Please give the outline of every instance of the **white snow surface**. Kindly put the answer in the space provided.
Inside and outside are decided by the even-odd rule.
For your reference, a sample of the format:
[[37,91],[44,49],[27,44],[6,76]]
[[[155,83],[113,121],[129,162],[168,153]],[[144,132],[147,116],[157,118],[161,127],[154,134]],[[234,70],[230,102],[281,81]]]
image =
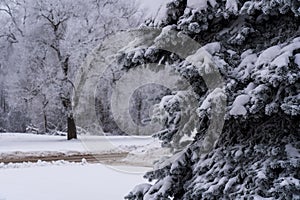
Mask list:
[[81,152],[86,151],[79,139],[77,140],[67,141],[65,136],[60,136],[38,135],[33,134],[17,133],[0,133],[0,153],[6,153],[20,151],[24,152],[43,151],[58,151],[62,152],[73,151],[79,151]]
[[67,141],[66,136],[60,136],[40,135],[20,133],[0,133],[0,153],[27,152],[61,152],[65,153],[72,152],[90,152],[91,149],[86,145],[87,141],[91,141],[97,145],[97,150],[101,152],[120,151],[130,151],[133,147],[144,146],[154,141],[154,139],[150,137],[146,136],[79,136],[78,140]]
[[[148,136],[108,136],[110,137],[102,136],[80,136],[81,139],[68,141],[65,136],[58,136],[40,135],[17,133],[5,133],[0,135],[0,156],[2,159],[9,158],[16,158],[20,159],[32,156],[40,156],[44,157],[51,156],[59,156],[63,154],[66,156],[80,155],[88,153],[105,154],[114,153],[129,152],[128,156],[125,159],[121,160],[122,165],[153,167],[153,163],[163,157],[169,154],[168,150],[161,148],[161,144],[159,140]],[[2,165],[0,162],[0,169],[4,167]]]
[[[0,133],[0,156],[8,154],[18,156],[22,154],[28,155],[51,154],[61,152],[68,154],[89,152],[90,150],[84,142],[88,140],[93,141],[99,146],[98,150],[105,152],[125,151],[129,151],[131,157],[134,161],[123,163],[127,166],[105,166],[101,164],[88,164],[84,158],[81,163],[76,163],[64,161],[57,161],[49,162],[39,161],[35,163],[28,162],[20,163],[10,163],[8,164],[0,163],[0,200],[83,200],[81,199],[94,200],[104,199],[111,200],[116,200],[123,199],[135,185],[146,181],[141,176],[152,168],[128,166],[133,163],[141,165],[137,166],[145,166],[145,162],[155,158],[154,152],[158,155],[159,149],[159,144],[157,140],[147,136],[86,136],[83,140],[82,136],[77,140],[67,141],[65,136],[58,136],[40,135],[20,133]],[[137,158],[133,154],[139,154]],[[148,152],[144,155],[143,156],[143,152]]]
[[295,57],[295,62],[298,66],[300,70],[300,54],[296,54]]
[[260,56],[258,58],[256,62],[256,66],[264,65],[264,64],[272,62],[274,59],[275,58],[279,55],[281,50],[280,46],[276,45],[277,46],[273,46],[269,48],[262,52]]
[[226,3],[226,9],[229,11],[234,12],[238,12],[238,5],[236,0],[227,0]]
[[217,102],[218,100],[219,99],[224,98],[224,91],[222,89],[218,88],[217,88],[211,92],[202,103],[199,109],[200,110],[206,110],[211,107],[211,105],[213,102]]
[[300,158],[300,154],[297,148],[294,147],[290,144],[289,144],[285,146],[285,150],[289,158]]
[[160,143],[155,141],[151,143],[146,145],[143,147],[136,148],[136,149],[131,151],[126,158],[123,159],[124,162],[133,163],[136,165],[141,166],[153,166],[155,162],[163,158],[171,155],[170,149],[166,148],[162,148]]
[[[0,200],[84,200],[97,200],[101,199],[110,200],[119,200],[124,198],[136,184],[145,182],[140,173],[132,174],[122,172],[99,164],[73,163],[62,163],[58,161],[58,162],[50,164],[45,163],[35,164],[29,164],[25,167],[14,167],[13,164],[10,168],[0,169]],[[144,168],[139,168],[131,167],[130,171],[136,170],[145,172],[150,169]]]
[[234,102],[233,101],[232,109],[230,111],[230,115],[246,115],[247,113],[247,111],[245,107],[243,106],[248,103],[250,99],[249,95],[243,94],[236,97],[236,98]]

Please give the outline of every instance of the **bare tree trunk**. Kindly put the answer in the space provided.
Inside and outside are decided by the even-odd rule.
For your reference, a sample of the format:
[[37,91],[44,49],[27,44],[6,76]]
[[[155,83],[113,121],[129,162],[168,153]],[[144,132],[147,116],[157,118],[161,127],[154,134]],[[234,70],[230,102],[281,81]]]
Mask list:
[[142,112],[141,114],[142,110],[142,102],[143,104],[142,99],[140,92],[138,92],[137,99],[138,102],[136,103],[138,104],[137,107],[138,116],[137,117],[137,135],[140,135],[140,130],[139,126],[141,125],[142,121]]
[[46,134],[48,131],[48,126],[47,115],[46,108],[49,102],[47,99],[45,94],[42,96],[44,97],[43,102],[43,111],[44,125],[44,130]]
[[[56,22],[50,17],[53,13],[51,11],[49,16],[42,16],[44,17],[48,20],[53,28],[54,33],[56,38],[54,43],[49,46],[56,52],[58,60],[61,66],[62,71],[64,75],[64,79],[62,81],[60,86],[61,88],[61,97],[62,103],[66,111],[67,115],[67,139],[69,140],[73,139],[77,139],[77,132],[75,122],[75,120],[73,116],[73,111],[71,99],[71,92],[73,85],[73,84],[69,79],[69,55],[67,55],[63,56],[59,43],[63,39],[61,33],[59,32],[59,28],[68,18],[68,17],[58,22]],[[71,84],[71,87],[67,87],[70,86]]]
[[71,102],[69,97],[66,98],[62,97],[61,96],[62,103],[64,107],[67,112],[67,139],[69,140],[73,139],[77,139],[77,132],[76,127],[75,120],[73,116],[73,112]]
[[48,127],[47,116],[45,111],[43,111],[44,125],[44,130],[46,134],[48,131]]
[[68,129],[67,132],[67,139],[69,140],[73,139],[77,139],[77,132],[74,118],[71,114],[69,117],[68,115],[67,122]]
[[3,88],[1,91],[0,105],[3,110],[4,113],[8,112],[7,111],[7,106],[5,92]]

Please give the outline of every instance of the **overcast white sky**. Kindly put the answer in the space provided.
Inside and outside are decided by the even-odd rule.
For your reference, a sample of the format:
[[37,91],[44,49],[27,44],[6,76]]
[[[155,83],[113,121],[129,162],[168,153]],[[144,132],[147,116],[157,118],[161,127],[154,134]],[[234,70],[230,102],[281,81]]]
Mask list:
[[136,0],[141,4],[141,8],[145,8],[147,9],[149,13],[148,16],[155,16],[156,13],[161,5],[166,2],[168,2],[171,0]]

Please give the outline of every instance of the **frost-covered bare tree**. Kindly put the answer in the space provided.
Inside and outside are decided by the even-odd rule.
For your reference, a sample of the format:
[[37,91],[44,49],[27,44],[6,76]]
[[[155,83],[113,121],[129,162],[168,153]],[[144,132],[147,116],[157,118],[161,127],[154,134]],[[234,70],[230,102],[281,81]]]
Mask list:
[[[17,0],[13,1],[1,0],[0,5],[0,18],[2,26],[0,32],[0,37],[1,55],[0,59],[1,69],[1,76],[6,76],[0,81],[9,80],[4,84],[8,88],[2,89],[1,99],[4,99],[5,94],[9,92],[9,99],[1,100],[3,107],[10,107],[16,109],[22,109],[27,120],[24,126],[25,127],[31,123],[36,126],[43,132],[49,132],[56,129],[60,130],[64,130],[67,123],[68,139],[76,138],[76,126],[73,114],[72,102],[73,84],[76,72],[83,61],[92,49],[98,45],[104,38],[118,30],[134,26],[140,23],[140,18],[138,12],[137,5],[132,1],[128,2],[111,0],[89,0],[85,1],[57,0],[38,1],[24,0]],[[19,123],[11,118],[9,123]],[[3,73],[6,69],[7,74]]]

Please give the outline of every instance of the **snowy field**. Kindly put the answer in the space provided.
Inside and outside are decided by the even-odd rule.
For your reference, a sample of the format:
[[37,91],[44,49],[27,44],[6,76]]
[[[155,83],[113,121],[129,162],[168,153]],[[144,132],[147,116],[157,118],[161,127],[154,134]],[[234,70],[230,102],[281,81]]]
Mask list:
[[83,136],[76,140],[67,141],[65,136],[60,136],[40,135],[20,133],[0,133],[0,153],[17,152],[17,151],[28,152],[48,151],[69,152],[86,152],[92,150],[89,147],[89,143],[93,143],[97,144],[97,150],[105,152],[115,150],[121,150],[125,151],[134,147],[140,146],[144,146],[153,142],[153,138],[149,137],[137,136]]
[[41,161],[34,163],[25,162],[21,163],[10,163],[8,164],[0,163],[0,200],[83,200],[81,199],[91,200],[95,199],[116,200],[122,199],[136,185],[145,181],[142,177],[145,172],[152,168],[140,167],[151,165],[151,162],[157,158],[161,152],[159,142],[150,137],[114,136],[107,137],[99,136],[93,136],[81,137],[77,140],[67,141],[65,136],[59,136],[39,135],[19,133],[0,133],[0,158],[6,155],[15,156],[42,155],[47,153],[50,155],[57,153],[71,154],[88,152],[92,150],[87,142],[97,143],[97,152],[129,152],[129,156],[124,159],[124,165],[120,166],[112,165],[92,164],[88,163],[83,159],[81,163],[62,161],[45,162]]
[[169,154],[169,151],[161,148],[161,144],[158,140],[151,137],[143,136],[82,136],[77,140],[67,141],[65,136],[58,136],[40,135],[20,133],[0,133],[0,161],[10,158],[16,158],[21,159],[27,157],[38,156],[42,157],[57,156],[65,155],[63,156],[79,155],[91,153],[96,155],[127,152],[130,154],[117,164],[123,163],[127,165],[142,166],[152,166],[153,162]]
[[[136,184],[144,182],[146,181],[142,179],[142,174],[138,173],[125,173],[100,164],[71,163],[61,162],[55,162],[52,164],[47,164],[43,163],[27,165],[11,165],[7,168],[0,168],[0,200],[84,200],[98,200],[102,199],[107,200],[121,200]],[[133,171],[136,169],[139,171],[147,171],[147,168],[126,167]]]

